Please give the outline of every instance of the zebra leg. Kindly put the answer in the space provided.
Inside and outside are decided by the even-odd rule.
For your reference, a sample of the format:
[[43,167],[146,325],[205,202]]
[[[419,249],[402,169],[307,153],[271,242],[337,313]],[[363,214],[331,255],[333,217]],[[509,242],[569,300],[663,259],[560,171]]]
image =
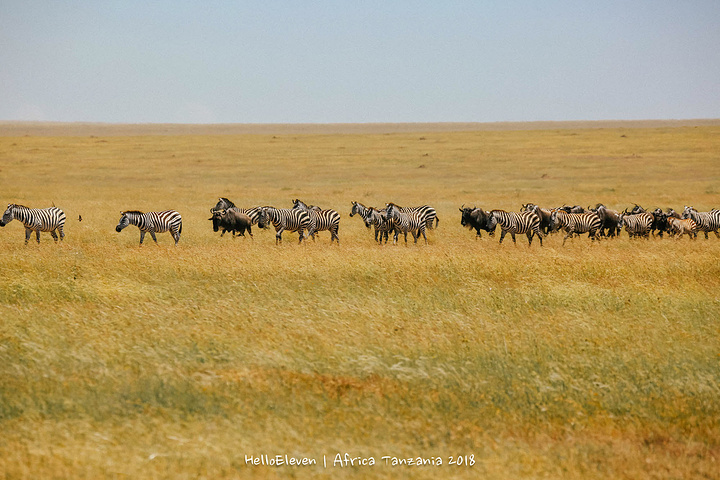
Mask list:
[[[304,234],[304,230],[301,229],[299,232],[299,244],[301,244],[305,236]],[[312,236],[314,242],[315,240],[314,235],[313,237]]]
[[175,243],[176,247],[178,243],[180,238],[180,233],[177,229],[171,232],[172,236],[175,241]]
[[63,241],[65,236],[64,231],[64,226],[62,225],[60,225],[57,230],[58,230],[60,236],[60,240]]
[[145,234],[144,230],[143,232],[142,230],[140,233],[140,245],[142,245],[144,240]]
[[525,233],[528,239],[529,243],[529,247],[531,246],[533,237],[534,236],[534,232],[530,231]]
[[36,230],[35,232],[36,234],[36,238],[38,245],[40,242],[40,230]]
[[339,244],[338,228],[336,228],[331,230],[331,245],[333,241],[333,238]]
[[505,236],[507,232],[506,230],[502,230],[499,242],[500,245],[502,243]]
[[251,239],[254,240],[253,234],[252,233],[251,226],[248,226],[247,231]]
[[510,232],[511,236],[512,239],[514,244],[516,244],[516,239],[515,234],[514,232]]
[[58,242],[58,236],[55,231],[56,230],[51,230],[50,233],[56,243]]
[[277,245],[282,242],[282,233],[284,230],[282,227],[276,231],[276,245]]
[[[428,240],[427,240],[425,228],[421,228],[420,232],[422,235],[425,241],[425,245],[428,245]],[[419,235],[418,236],[419,238]]]
[[27,245],[29,241],[30,237],[32,233],[32,230],[26,227],[25,232],[25,245]]
[[149,232],[152,238],[156,245],[158,245],[158,243],[156,237],[155,232],[151,231]]

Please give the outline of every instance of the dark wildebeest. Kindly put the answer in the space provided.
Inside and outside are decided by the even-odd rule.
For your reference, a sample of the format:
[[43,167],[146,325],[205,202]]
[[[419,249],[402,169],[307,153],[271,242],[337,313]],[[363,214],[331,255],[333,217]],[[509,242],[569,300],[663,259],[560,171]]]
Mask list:
[[486,230],[490,236],[494,236],[497,224],[496,219],[487,212],[480,208],[473,207],[473,208],[463,206],[459,209],[461,213],[461,225],[468,228],[472,231],[473,229],[476,230],[476,237],[481,237],[480,230]]
[[251,227],[252,221],[249,216],[234,209],[221,209],[219,210],[214,210],[212,216],[209,220],[213,222],[213,231],[216,232],[222,229],[221,237],[228,231],[232,232],[234,237],[236,233],[239,235],[244,237],[245,230],[249,233],[250,237],[253,238]]
[[552,213],[550,210],[544,209],[532,203],[524,204],[523,203],[521,211],[528,211],[536,214],[540,220],[540,230],[546,237],[551,229],[551,221]]
[[585,209],[582,207],[578,205],[576,205],[572,207],[564,205],[563,206],[558,208],[557,210],[561,210],[566,212],[567,213],[585,213]]
[[607,237],[614,237],[619,236],[620,232],[618,225],[620,218],[619,211],[608,209],[604,204],[598,203],[594,209],[589,207],[588,206],[588,211],[595,212],[602,222],[601,227],[599,231],[600,235]]

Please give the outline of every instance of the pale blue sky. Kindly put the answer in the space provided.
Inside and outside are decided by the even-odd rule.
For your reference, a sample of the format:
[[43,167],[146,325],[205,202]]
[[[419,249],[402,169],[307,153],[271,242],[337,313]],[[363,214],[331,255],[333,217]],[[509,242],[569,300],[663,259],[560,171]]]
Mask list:
[[530,1],[367,1],[124,1],[0,0],[0,120],[207,123],[287,123],[583,120],[720,118],[720,0]]

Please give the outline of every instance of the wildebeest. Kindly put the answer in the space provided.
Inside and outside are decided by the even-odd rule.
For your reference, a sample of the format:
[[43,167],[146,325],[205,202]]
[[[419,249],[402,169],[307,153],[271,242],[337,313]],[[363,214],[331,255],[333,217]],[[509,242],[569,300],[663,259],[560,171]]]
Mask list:
[[544,209],[532,203],[524,204],[523,203],[521,211],[528,211],[536,214],[540,220],[540,225],[539,227],[541,232],[546,236],[551,230],[551,219],[552,213],[550,210]]
[[557,210],[561,210],[566,212],[567,213],[585,213],[585,209],[581,206],[577,205],[570,207],[571,206],[562,205],[564,206],[558,208]]
[[459,209],[461,213],[461,225],[468,228],[472,231],[474,229],[476,232],[476,237],[481,237],[480,229],[487,231],[490,236],[494,236],[497,224],[496,219],[489,213],[480,208],[474,207],[463,207]]
[[220,210],[213,210],[212,217],[207,220],[213,221],[213,231],[217,232],[222,228],[221,237],[227,232],[230,231],[235,236],[237,234],[244,237],[245,231],[249,232],[250,237],[253,238],[251,227],[252,223],[252,219],[246,214],[240,212],[234,209],[218,209]]
[[614,237],[619,236],[620,230],[618,226],[620,215],[618,211],[609,209],[603,204],[598,203],[594,209],[589,207],[588,206],[588,211],[595,212],[601,221],[601,227],[599,232],[602,236],[609,237],[607,236]]

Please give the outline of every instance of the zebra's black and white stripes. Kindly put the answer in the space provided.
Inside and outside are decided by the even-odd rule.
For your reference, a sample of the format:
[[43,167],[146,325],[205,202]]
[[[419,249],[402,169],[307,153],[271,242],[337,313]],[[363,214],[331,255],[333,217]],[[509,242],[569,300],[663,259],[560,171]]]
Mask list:
[[146,233],[149,233],[157,245],[156,233],[170,232],[177,246],[182,230],[182,219],[180,214],[174,210],[167,210],[160,212],[155,212],[127,211],[121,212],[121,219],[116,227],[116,231],[120,232],[129,225],[134,225],[138,227],[140,231],[140,244],[142,245]]
[[315,233],[321,231],[329,231],[331,235],[331,244],[335,239],[339,244],[339,239],[338,232],[340,220],[340,216],[338,212],[331,209],[323,210],[318,207],[310,207],[297,198],[294,202],[293,209],[302,210],[306,212],[310,219],[310,225],[308,229],[308,233],[315,241]]
[[276,231],[276,244],[282,243],[282,234],[284,231],[299,232],[299,244],[305,238],[304,233],[310,226],[310,217],[306,211],[298,209],[279,209],[269,206],[261,207],[261,212],[258,225],[262,229],[268,222],[272,223]]
[[577,213],[568,213],[563,210],[557,209],[552,212],[550,226],[553,231],[561,228],[567,233],[563,240],[563,246],[566,240],[576,234],[589,233],[589,237],[593,240],[597,239],[596,235],[601,228],[602,222],[599,216],[595,212]]
[[624,228],[628,233],[629,237],[644,237],[649,239],[649,236],[654,218],[652,214],[646,213],[640,213],[636,214],[621,214],[618,224],[618,228],[626,227]]
[[536,214],[532,212],[509,212],[502,210],[493,210],[490,212],[501,228],[501,235],[499,243],[501,243],[507,233],[510,233],[514,243],[516,243],[515,234],[526,234],[530,247],[534,235],[538,236],[541,245],[542,247],[543,237],[539,229],[540,220]]
[[404,235],[405,242],[407,245],[407,234],[409,230],[413,236],[415,244],[421,234],[426,244],[428,243],[426,233],[427,218],[422,211],[418,210],[410,212],[402,212],[397,205],[391,203],[387,205],[387,218],[391,228],[394,229],[394,243],[397,243],[398,237],[401,231]]
[[49,232],[55,241],[58,242],[58,233],[60,241],[64,239],[64,226],[66,218],[65,213],[60,209],[54,206],[49,208],[41,209],[34,209],[16,204],[9,204],[0,221],[0,227],[3,227],[15,218],[25,226],[25,244],[27,244],[33,231],[36,233],[37,242],[40,243],[40,232]]
[[718,231],[720,228],[720,210],[714,209],[709,212],[698,212],[693,206],[685,206],[682,216],[683,220],[689,218],[695,221],[698,233],[700,231],[704,232],[706,240],[709,238],[708,233],[712,231],[720,239],[720,234]]

